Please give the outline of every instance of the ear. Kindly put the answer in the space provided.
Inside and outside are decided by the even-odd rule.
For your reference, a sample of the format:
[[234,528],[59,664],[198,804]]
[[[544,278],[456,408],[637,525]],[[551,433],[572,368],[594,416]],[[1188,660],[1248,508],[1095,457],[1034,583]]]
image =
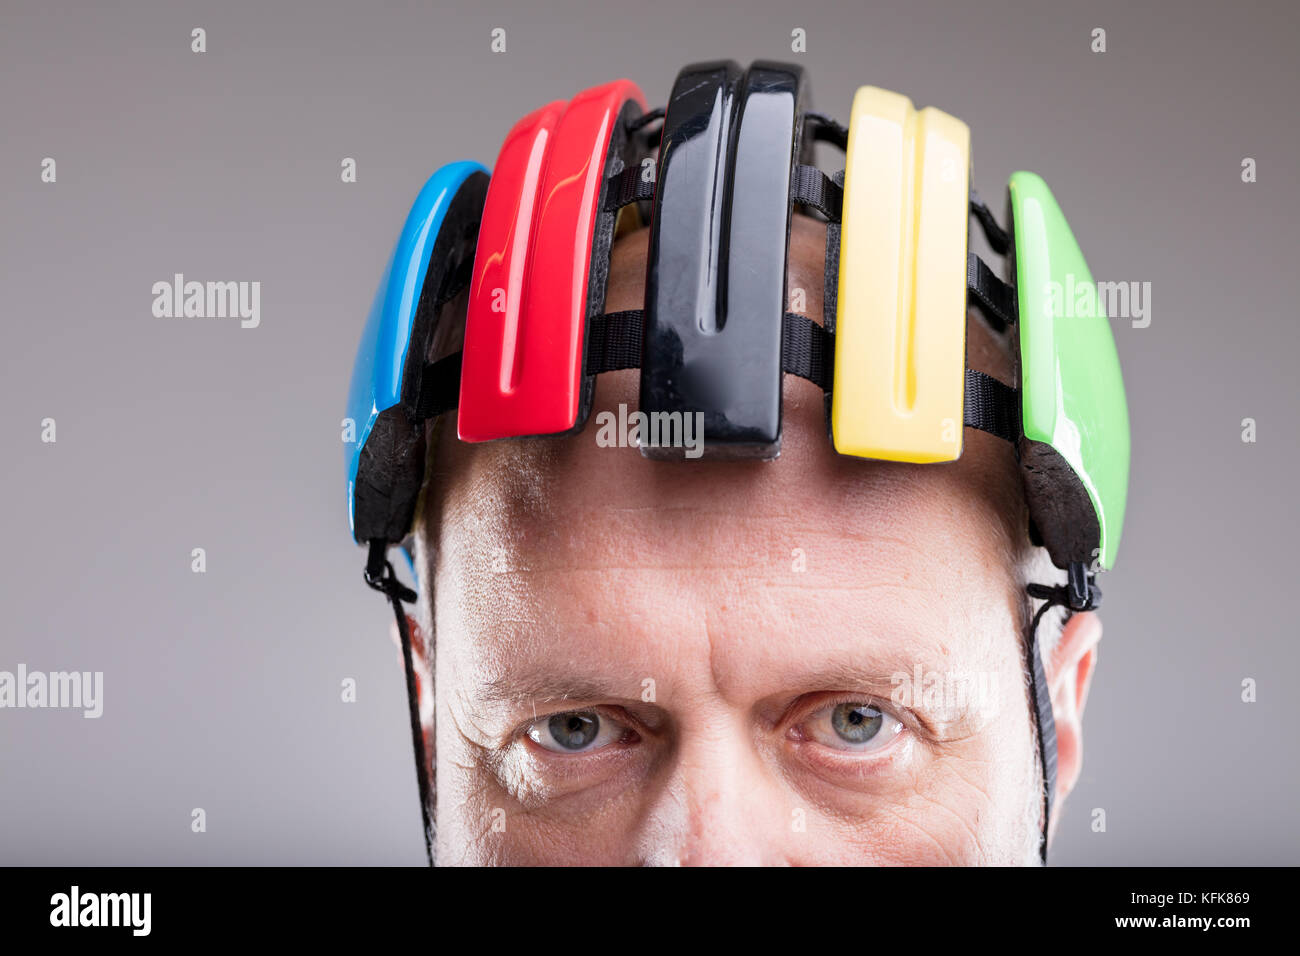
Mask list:
[[[434,695],[428,649],[421,629],[413,616],[407,614],[406,619],[411,639],[412,658],[426,760],[432,781],[435,740],[433,728],[434,714]],[[400,635],[395,620],[390,626],[390,636],[397,650],[397,661],[399,672],[404,675],[404,664],[402,656]]]
[[1070,617],[1049,660],[1045,662],[1056,730],[1058,759],[1056,800],[1059,806],[1072,790],[1080,775],[1082,763],[1082,717],[1097,657],[1097,646],[1102,634],[1102,624],[1094,612],[1079,612]]

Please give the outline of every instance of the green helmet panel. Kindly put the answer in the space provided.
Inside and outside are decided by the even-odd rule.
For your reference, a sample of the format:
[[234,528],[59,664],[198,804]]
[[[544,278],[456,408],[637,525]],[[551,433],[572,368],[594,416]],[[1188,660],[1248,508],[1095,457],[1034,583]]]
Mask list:
[[1009,188],[1019,319],[1023,437],[1021,459],[1030,512],[1057,567],[1080,561],[1100,569],[1112,568],[1119,543],[1125,511],[1130,453],[1130,438],[1127,406],[1118,355],[1109,323],[1085,260],[1061,210],[1044,181],[1034,173],[1020,171],[1010,177]]

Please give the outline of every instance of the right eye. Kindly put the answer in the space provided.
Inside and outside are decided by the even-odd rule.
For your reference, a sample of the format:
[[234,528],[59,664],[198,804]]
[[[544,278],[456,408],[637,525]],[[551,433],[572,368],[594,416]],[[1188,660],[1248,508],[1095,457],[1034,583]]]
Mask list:
[[628,733],[629,728],[593,710],[558,713],[535,721],[526,730],[527,736],[544,749],[555,753],[572,754],[589,752],[603,748],[622,739]]
[[813,714],[806,725],[808,735],[825,746],[839,751],[866,752],[884,749],[903,729],[903,724],[896,718],[867,701],[846,701],[826,707]]

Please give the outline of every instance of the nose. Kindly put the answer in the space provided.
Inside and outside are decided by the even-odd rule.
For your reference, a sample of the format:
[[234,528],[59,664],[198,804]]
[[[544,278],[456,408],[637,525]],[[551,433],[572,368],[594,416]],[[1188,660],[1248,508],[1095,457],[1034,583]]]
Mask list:
[[752,747],[743,731],[692,739],[686,734],[664,787],[650,801],[643,831],[642,861],[652,865],[712,866],[772,865],[781,863],[782,836],[779,786]]

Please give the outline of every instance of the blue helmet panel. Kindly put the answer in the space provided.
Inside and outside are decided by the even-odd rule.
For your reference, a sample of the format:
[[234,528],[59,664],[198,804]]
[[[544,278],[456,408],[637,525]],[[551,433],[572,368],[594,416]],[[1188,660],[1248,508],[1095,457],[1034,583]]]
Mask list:
[[[433,292],[458,269],[466,255],[471,257],[487,182],[487,169],[476,162],[460,161],[443,166],[429,178],[412,205],[372,304],[355,360],[346,411],[354,429],[355,440],[344,445],[350,528],[358,543],[382,536],[390,541],[400,540],[409,528],[410,514],[402,514],[415,504],[408,486],[412,467],[420,477],[423,470],[423,427],[400,407],[409,365],[425,361],[424,350],[437,317],[426,288]],[[395,477],[409,479],[398,483],[397,495],[390,484]]]

